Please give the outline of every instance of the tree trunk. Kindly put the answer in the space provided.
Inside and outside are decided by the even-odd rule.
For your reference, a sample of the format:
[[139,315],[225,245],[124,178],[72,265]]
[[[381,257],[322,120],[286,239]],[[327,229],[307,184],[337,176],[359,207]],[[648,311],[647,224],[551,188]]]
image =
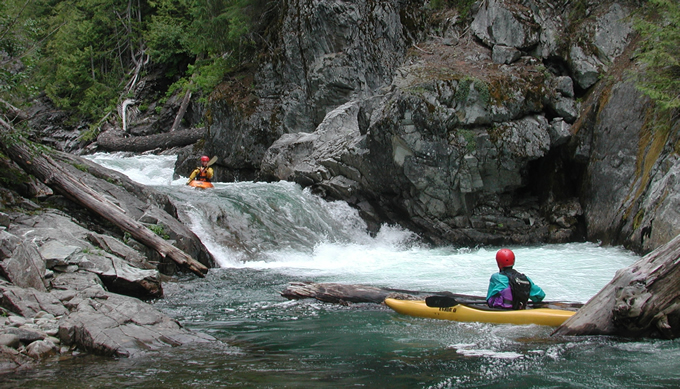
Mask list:
[[0,104],[4,107],[3,111],[6,111],[6,114],[9,120],[13,121],[17,120],[24,121],[28,119],[28,117],[25,112],[15,107],[9,103],[1,99],[0,100]]
[[145,136],[125,137],[123,133],[118,130],[109,130],[99,135],[97,142],[100,148],[110,151],[118,151],[141,152],[157,149],[167,149],[189,145],[195,143],[205,135],[206,128],[193,128],[169,133],[163,133]]
[[189,103],[192,95],[191,89],[188,89],[183,99],[173,124],[169,132],[175,132],[179,126],[188,108]]
[[[22,138],[15,136],[11,140],[4,136],[3,147],[7,155],[26,171],[45,183],[56,191],[60,192],[106,219],[123,230],[128,232],[135,239],[155,250],[163,257],[169,257],[181,267],[186,268],[202,278],[208,270],[205,266],[158,236],[141,223],[125,215],[125,211],[109,201],[105,197],[79,182],[60,164],[38,150],[33,144]],[[7,125],[3,122],[3,126]]]
[[618,271],[612,281],[599,292],[573,316],[555,330],[554,335],[615,335],[633,337],[663,337],[672,339],[680,337],[680,235],[655,250],[627,268]]
[[419,293],[415,291],[395,290],[370,286],[332,283],[292,282],[280,294],[289,299],[296,299],[313,298],[321,301],[335,303],[344,303],[348,302],[357,303],[382,303],[386,297],[414,300]]

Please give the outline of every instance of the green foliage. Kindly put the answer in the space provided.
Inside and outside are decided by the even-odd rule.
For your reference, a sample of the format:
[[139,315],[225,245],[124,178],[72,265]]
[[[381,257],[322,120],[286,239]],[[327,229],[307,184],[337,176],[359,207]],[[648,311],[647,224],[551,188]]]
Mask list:
[[83,171],[84,172],[88,172],[89,170],[88,166],[84,164],[80,164],[74,163],[73,166],[79,170]]
[[226,72],[245,60],[254,46],[249,36],[253,18],[259,15],[266,0],[4,0],[0,5],[0,98],[20,97],[24,100],[41,89],[61,108],[68,109],[80,114],[76,118],[97,119],[114,110],[115,105],[126,92],[125,88],[138,65],[142,62],[167,69],[167,76],[180,80],[175,88],[191,88],[208,93],[220,82]]
[[642,37],[638,56],[638,60],[645,65],[645,69],[637,75],[638,79],[637,88],[656,102],[661,109],[666,110],[680,108],[680,49],[680,6],[675,0],[649,0],[647,9],[643,17],[636,18],[635,27]]
[[466,152],[471,153],[475,151],[477,147],[475,134],[471,130],[463,129],[462,129],[457,132],[464,138],[464,139],[466,143],[465,148],[466,146]]
[[13,103],[31,96],[37,93],[37,87],[29,80],[39,53],[35,49],[36,43],[44,34],[43,29],[36,20],[36,12],[40,11],[41,7],[33,2],[24,0],[3,0],[0,4],[0,98]]
[[[186,77],[179,80],[166,92],[169,96],[176,91],[190,89],[194,92],[198,90],[208,93],[222,80],[225,74],[236,66],[245,58],[245,54],[253,47],[253,42],[247,38],[251,23],[245,11],[253,6],[255,2],[251,0],[192,0],[185,2],[174,0],[162,0],[151,4],[157,9],[157,14],[152,17],[152,21],[146,35],[152,58],[170,63],[191,56],[197,58],[194,64],[187,66]],[[190,19],[185,18],[187,14],[191,15]],[[177,64],[169,68],[178,68]]]
[[471,88],[472,85],[474,88],[478,93],[479,97],[479,102],[483,105],[489,104],[491,97],[488,85],[484,81],[474,78],[469,77],[465,77],[459,81],[455,96],[456,101],[460,103],[468,100]]
[[142,23],[141,18],[145,11],[145,3],[110,0],[55,0],[54,12],[46,16],[43,20],[55,32],[45,44],[39,72],[43,87],[49,97],[60,107],[77,111],[81,116],[90,119],[100,117],[114,105],[130,70],[140,58],[141,52],[144,46],[141,35]]
[[166,240],[168,240],[170,237],[165,231],[164,227],[162,225],[154,224],[151,224],[147,225],[147,229],[148,228],[157,235]]
[[231,68],[223,58],[219,57],[213,59],[197,65],[198,66],[189,66],[189,73],[193,75],[193,80],[196,86],[196,88],[205,91],[210,91],[216,87],[222,80],[227,72]]

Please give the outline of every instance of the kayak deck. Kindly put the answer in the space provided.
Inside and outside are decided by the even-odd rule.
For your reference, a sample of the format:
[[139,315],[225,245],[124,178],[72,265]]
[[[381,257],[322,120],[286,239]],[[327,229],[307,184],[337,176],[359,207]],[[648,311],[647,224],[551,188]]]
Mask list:
[[574,315],[575,311],[545,308],[540,308],[521,310],[502,310],[480,309],[461,304],[450,307],[444,307],[438,308],[432,307],[428,307],[424,300],[400,300],[389,298],[385,298],[385,304],[395,311],[401,314],[418,317],[465,322],[480,322],[500,324],[534,324],[552,326],[559,326],[570,317]]
[[209,188],[213,188],[213,184],[209,182],[205,181],[193,180],[189,183],[189,186],[199,188],[205,189]]

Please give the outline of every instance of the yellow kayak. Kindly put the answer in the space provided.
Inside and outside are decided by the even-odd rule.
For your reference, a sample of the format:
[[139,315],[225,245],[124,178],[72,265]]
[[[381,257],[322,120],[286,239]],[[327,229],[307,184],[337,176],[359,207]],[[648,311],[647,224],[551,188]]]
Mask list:
[[428,307],[424,300],[399,300],[390,298],[386,298],[384,302],[392,309],[401,314],[418,317],[465,322],[479,322],[503,324],[534,324],[552,326],[558,326],[576,313],[573,311],[547,308],[540,308],[521,310],[502,310],[480,309],[465,305],[460,304],[450,307]]

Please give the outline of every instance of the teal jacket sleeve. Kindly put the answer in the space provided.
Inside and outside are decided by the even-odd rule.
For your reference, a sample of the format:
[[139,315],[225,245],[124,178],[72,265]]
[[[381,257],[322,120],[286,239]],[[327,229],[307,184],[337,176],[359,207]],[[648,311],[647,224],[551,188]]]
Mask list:
[[545,292],[528,277],[527,277],[529,280],[531,284],[530,294],[529,297],[532,301],[537,302],[538,302],[542,301],[545,297]]
[[499,273],[493,273],[490,279],[486,300],[495,295],[501,292],[501,291],[509,286],[509,282],[508,277]]

